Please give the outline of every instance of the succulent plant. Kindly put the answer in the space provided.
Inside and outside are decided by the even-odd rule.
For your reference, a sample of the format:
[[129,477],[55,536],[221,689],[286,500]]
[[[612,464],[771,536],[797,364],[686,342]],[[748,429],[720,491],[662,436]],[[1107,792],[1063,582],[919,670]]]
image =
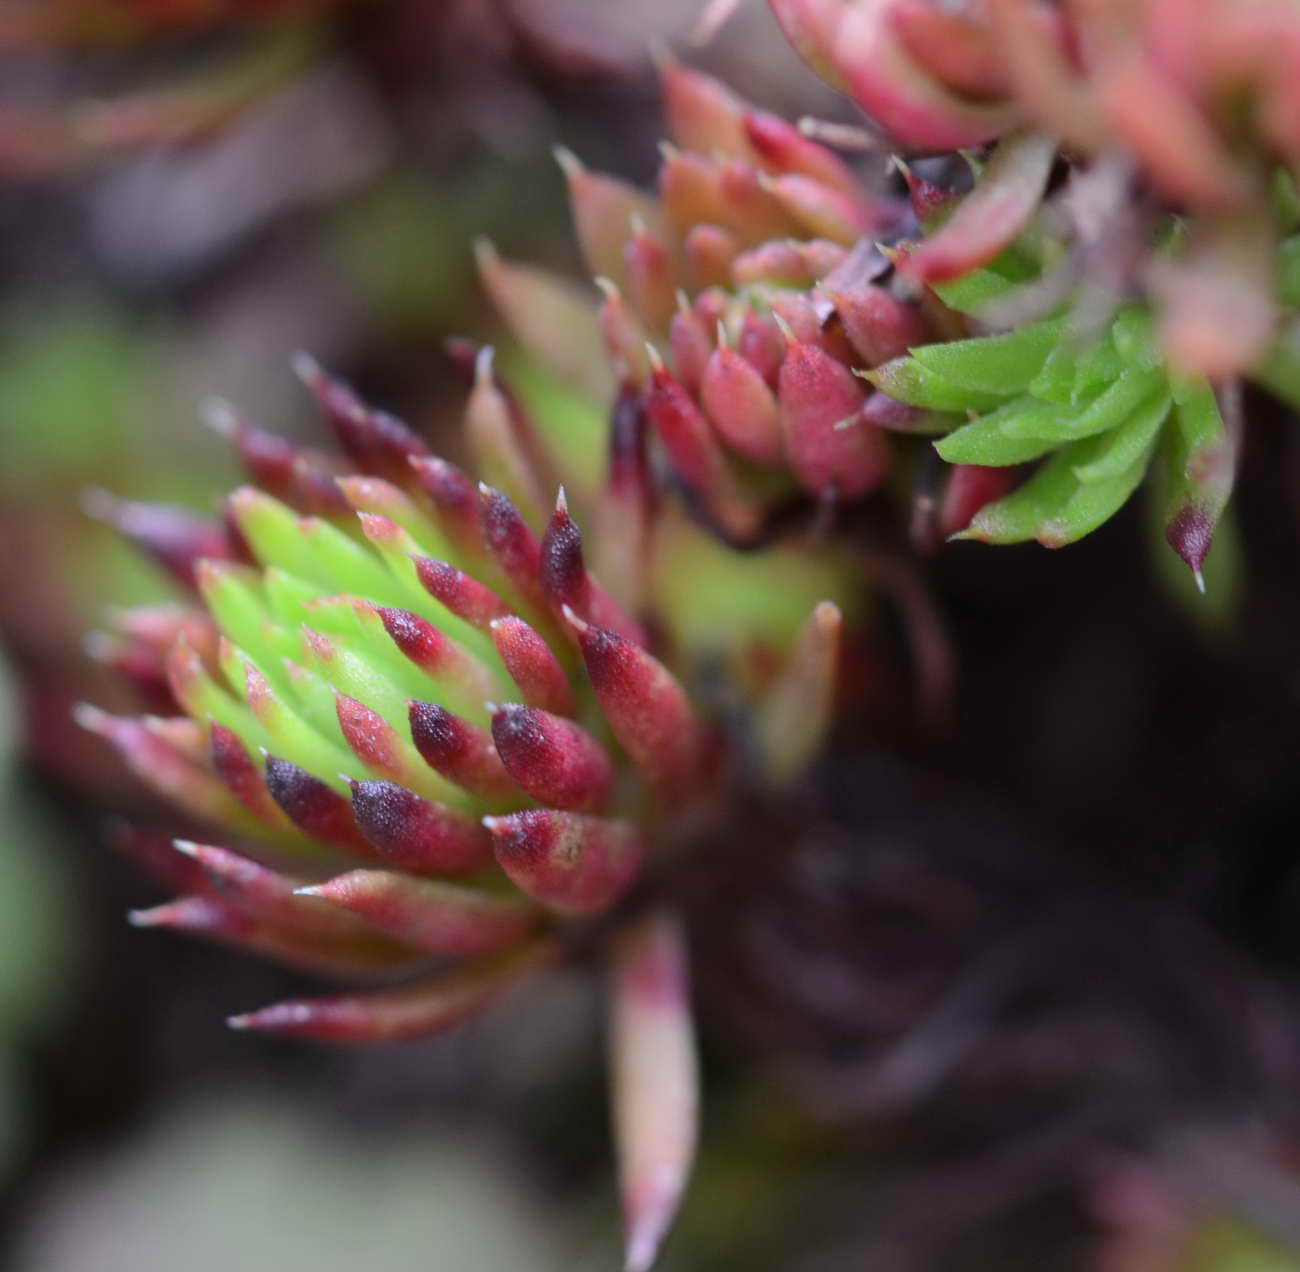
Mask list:
[[[668,58],[660,67],[670,129],[656,200],[561,153],[585,257],[605,292],[599,327],[624,383],[645,387],[647,410],[682,483],[724,536],[743,542],[758,536],[773,508],[796,491],[837,503],[869,495],[890,477],[891,451],[916,454],[916,440],[887,435],[949,433],[936,447],[949,466],[941,506],[921,533],[1062,546],[1095,529],[1128,499],[1158,451],[1165,471],[1166,535],[1198,578],[1232,484],[1239,441],[1236,415],[1225,422],[1213,384],[1241,371],[1248,352],[1261,379],[1287,394],[1296,376],[1284,343],[1259,362],[1284,310],[1268,290],[1263,327],[1250,318],[1256,298],[1249,271],[1210,288],[1194,230],[1168,213],[1140,222],[1156,247],[1138,251],[1145,288],[1132,271],[1134,223],[1124,218],[1127,176],[1106,163],[1072,173],[1058,195],[1047,196],[1059,156],[1053,138],[1014,131],[999,142],[966,195],[922,178],[900,163],[911,199],[871,190],[834,153],[782,121],[749,107],[725,86]],[[1269,197],[1268,242],[1294,229],[1288,181],[1279,177]],[[1088,215],[1124,222],[1118,246],[1083,230]],[[1017,465],[1051,457],[1024,487],[1009,494]],[[544,358],[548,337],[515,325],[520,338]],[[502,292],[513,268],[488,257],[487,277],[502,270]],[[1226,338],[1218,308],[1226,303],[1237,321]],[[1295,255],[1287,238],[1278,251],[1283,263]],[[1295,290],[1283,272],[1279,302]]]
[[[887,266],[870,241],[893,226],[903,210],[895,201],[870,194],[832,152],[801,137],[790,124],[747,106],[719,82],[666,58],[661,69],[671,143],[665,143],[656,199],[582,167],[576,158],[561,151],[583,254],[606,294],[599,321],[614,362],[626,382],[646,387],[647,412],[681,479],[724,534],[741,541],[753,537],[763,522],[763,507],[798,486],[815,496],[854,500],[878,486],[888,472],[889,453],[879,427],[860,413],[867,390],[849,370],[901,350],[926,330],[918,312],[869,280]],[[840,298],[855,325],[826,327],[833,296]],[[756,471],[779,481],[745,481]]]
[[[1236,84],[1187,4],[1040,7],[999,0],[957,11],[916,0],[771,0],[794,44],[906,148],[928,152],[997,141],[967,193],[943,184],[960,165],[900,171],[908,192],[870,185],[829,148],[670,57],[660,62],[670,135],[654,196],[560,154],[591,290],[478,245],[482,282],[549,391],[543,412],[501,375],[492,349],[457,341],[451,354],[470,385],[464,431],[475,477],[433,453],[424,437],[303,357],[295,368],[334,432],[341,455],[310,451],[250,425],[221,403],[208,412],[251,476],[217,520],[98,494],[91,508],[154,555],[202,604],[125,611],[92,648],[126,675],[156,714],[133,719],[83,707],[81,722],[114,744],[137,775],[224,842],[124,840],[183,894],[134,921],[208,937],[321,972],[397,975],[400,983],[283,1003],[233,1018],[235,1027],[351,1042],[416,1037],[465,1019],[539,967],[597,948],[610,954],[613,1086],[631,1270],[649,1268],[679,1200],[694,1148],[696,1092],[685,933],[671,901],[673,869],[725,833],[737,792],[778,786],[803,772],[832,724],[842,624],[861,607],[862,549],[822,533],[839,507],[932,473],[930,443],[948,467],[926,531],[996,543],[1070,544],[1108,520],[1160,459],[1167,539],[1198,577],[1232,486],[1239,439],[1238,378],[1246,373],[1300,401],[1300,287],[1294,280],[1300,201],[1278,165],[1294,158],[1279,115],[1285,76],[1260,80],[1260,127],[1238,139],[1217,95]],[[1246,5],[1229,26],[1246,66],[1266,62],[1258,30],[1291,32]],[[1125,74],[1137,58],[1166,130],[1156,137]],[[1198,38],[1175,48],[1157,19],[1167,10]],[[1038,55],[1065,78],[1049,92],[1035,77]],[[1116,32],[1151,36],[1123,55]],[[1021,464],[1043,463],[1013,491]]]
[[[486,40],[499,41],[508,20],[495,6],[459,2],[370,4],[363,0],[13,0],[0,9],[0,63],[14,88],[0,104],[0,172],[9,178],[43,179],[84,168],[109,156],[161,145],[209,142],[214,135],[251,116],[291,86],[310,80],[330,53],[370,74],[381,75],[366,50],[420,32],[417,75],[437,68],[444,45],[483,51]],[[94,86],[104,64],[135,54],[136,70],[108,91]],[[19,72],[27,61],[42,61],[63,85],[56,95],[33,90],[34,79]],[[371,40],[360,45],[348,39],[349,19],[364,14]],[[389,67],[386,87],[393,92],[395,77]]]
[[[924,431],[924,422],[887,395],[874,392],[860,374],[938,336],[956,320],[933,295],[918,296],[892,264],[888,247],[920,232],[911,203],[897,192],[870,186],[835,153],[781,118],[749,105],[724,84],[667,56],[659,64],[669,133],[654,195],[587,168],[568,151],[560,151],[583,256],[604,296],[593,324],[590,302],[566,284],[483,253],[484,277],[521,344],[562,376],[578,329],[587,345],[603,341],[619,382],[644,391],[647,415],[682,488],[723,539],[754,544],[783,509],[804,499],[832,505],[852,504],[884,488],[896,472],[890,435]],[[937,520],[950,532],[964,528],[981,503],[1006,489],[1002,475],[978,468],[956,468],[946,478]],[[556,320],[541,327],[514,319],[513,294],[548,294]]]
[[[160,711],[170,695],[183,713],[130,718],[82,707],[80,720],[115,746],[135,773],[201,825],[225,828],[221,844],[183,841],[154,861],[185,896],[133,916],[137,924],[194,933],[325,973],[403,972],[402,985],[296,1000],[233,1018],[235,1027],[346,1042],[421,1036],[467,1017],[533,969],[598,936],[592,922],[614,913],[613,1061],[632,1267],[648,1266],[689,1166],[695,1099],[683,932],[656,897],[655,877],[725,824],[726,792],[741,780],[769,784],[796,774],[814,752],[831,716],[842,612],[831,597],[855,591],[835,550],[795,542],[749,558],[721,546],[660,492],[647,452],[646,406],[637,392],[621,393],[610,412],[608,481],[580,496],[591,455],[568,456],[495,374],[491,348],[476,350],[466,424],[471,447],[498,485],[477,484],[394,417],[371,407],[305,357],[297,369],[335,430],[346,459],[311,453],[246,424],[220,403],[208,411],[256,481],[228,498],[225,523],[96,494],[91,508],[153,554],[204,603],[123,612],[95,652],[127,673]],[[741,735],[728,738],[708,700],[689,690],[706,663],[731,671],[729,694],[748,698]],[[597,554],[611,565],[608,591],[587,568],[581,521],[600,523]],[[547,516],[540,502],[555,474],[567,478]]]
[[908,173],[925,237],[887,251],[900,273],[961,317],[966,336],[923,345],[865,375],[880,391],[925,413],[924,427],[948,434],[934,445],[945,462],[1005,468],[1047,459],[1018,490],[984,506],[957,536],[1007,544],[1033,538],[1051,548],[1071,543],[1099,526],[1124,504],[1158,457],[1162,476],[1155,486],[1168,541],[1203,586],[1201,570],[1233,485],[1242,439],[1239,376],[1253,380],[1292,403],[1300,400],[1293,273],[1297,223],[1291,180],[1279,173],[1270,198],[1265,251],[1277,257],[1268,275],[1265,327],[1246,337],[1251,353],[1236,341],[1252,329],[1252,272],[1214,274],[1193,241],[1196,230],[1172,213],[1150,222],[1145,272],[1153,286],[1140,287],[1108,253],[1080,241],[1079,218],[1100,187],[1113,213],[1122,216],[1114,171],[1075,172],[1055,199],[1043,201],[1053,148],[1039,136],[1021,133],[1003,139],[965,197],[949,196]]

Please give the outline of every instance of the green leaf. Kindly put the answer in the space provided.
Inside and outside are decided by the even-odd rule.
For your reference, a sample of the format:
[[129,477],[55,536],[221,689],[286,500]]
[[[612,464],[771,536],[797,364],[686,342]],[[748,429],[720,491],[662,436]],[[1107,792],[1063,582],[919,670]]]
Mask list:
[[255,488],[245,486],[230,497],[230,506],[240,531],[259,563],[265,567],[276,567],[326,587],[331,586],[329,574],[323,563],[315,557],[299,528],[298,516],[292,508]]
[[785,651],[791,648],[813,607],[828,596],[846,599],[846,620],[853,622],[866,598],[846,583],[856,565],[853,555],[829,550],[812,551],[791,543],[775,544],[760,553],[737,551],[682,519],[667,519],[662,529],[657,555],[657,594],[669,628],[675,632],[687,657],[735,663],[757,647]]
[[1118,427],[1149,397],[1167,384],[1167,379],[1159,373],[1129,370],[1081,411],[1058,408],[1055,413],[1010,420],[1003,428],[1008,437],[1040,437],[1059,442],[1083,439]]
[[1240,532],[1230,506],[1221,514],[1214,532],[1214,549],[1202,563],[1203,594],[1188,566],[1171,550],[1166,531],[1169,503],[1169,463],[1160,461],[1152,466],[1153,481],[1146,501],[1149,550],[1155,574],[1174,605],[1211,640],[1229,639],[1240,614],[1245,580],[1245,554]]
[[400,604],[404,595],[389,571],[370,548],[359,543],[327,521],[308,517],[300,523],[300,532],[320,568],[323,578],[333,592],[349,592],[376,603],[393,605]]
[[1111,478],[1079,484],[1078,488],[1055,514],[1041,523],[1037,529],[1036,538],[1046,547],[1061,547],[1077,541],[1101,526],[1123,506],[1141,482],[1147,471],[1150,452],[1149,447],[1129,469]]
[[[227,691],[195,658],[192,673],[180,690],[178,697],[189,714],[206,725],[209,720],[214,721],[237,735],[253,753],[262,747],[269,747],[271,738],[244,703]],[[241,680],[238,691],[241,698],[243,693]]]
[[943,411],[992,410],[1003,402],[1002,395],[964,388],[947,380],[911,357],[904,355],[870,371],[857,373],[891,397],[908,404]]
[[534,424],[539,440],[559,478],[569,491],[591,499],[601,488],[608,462],[608,420],[606,410],[547,372],[541,365],[507,347],[498,351],[496,364],[527,410]]
[[968,528],[954,537],[958,539],[974,539],[993,544],[1009,544],[1022,542],[1035,538],[1038,526],[1066,503],[1079,484],[1072,471],[1075,447],[1069,447],[1053,456],[1023,485],[1009,495],[982,508],[976,515]]
[[327,638],[332,653],[324,657],[311,650],[306,651],[310,668],[343,693],[363,703],[393,724],[406,720],[406,701],[413,694],[404,690],[369,658],[360,642],[343,636],[332,635]]
[[285,678],[291,699],[297,706],[304,721],[329,741],[345,749],[347,744],[338,720],[334,690],[324,679],[308,668],[298,659],[287,669]]
[[986,267],[973,270],[959,278],[949,282],[931,284],[931,289],[952,309],[966,313],[975,311],[985,304],[1002,297],[1017,287],[1021,280],[1009,278],[991,268]]
[[1096,456],[1087,463],[1077,466],[1074,471],[1080,481],[1086,483],[1118,478],[1151,451],[1158,431],[1168,415],[1172,397],[1167,390],[1160,390],[1138,408],[1125,424],[1103,436]]
[[1153,317],[1148,310],[1135,307],[1126,307],[1120,311],[1112,323],[1111,332],[1115,348],[1123,362],[1133,368],[1148,371],[1159,367],[1164,362],[1156,337]]
[[[338,774],[355,769],[356,763],[350,752],[329,741],[291,706],[286,695],[277,691],[272,683],[269,694],[260,700],[254,712],[267,740],[263,743],[271,752],[301,767],[345,795],[350,788]],[[266,677],[266,671],[237,647],[231,657],[223,661],[223,670],[238,695],[248,701],[248,682],[244,664],[252,665]],[[246,734],[240,733],[247,746],[253,743]]]
[[1085,483],[1079,480],[1074,470],[1097,460],[1103,439],[1092,438],[1078,441],[1058,452],[1024,485],[1010,495],[980,510],[967,530],[954,537],[977,539],[988,543],[1007,544],[1036,539],[1047,547],[1059,547],[1077,541],[1109,519],[1126,501],[1145,474],[1150,448],[1127,470],[1113,478]]
[[1195,575],[1200,574],[1212,544],[1220,517],[1233,489],[1236,467],[1235,445],[1226,428],[1213,390],[1204,383],[1176,408],[1166,453],[1167,468],[1166,539]]
[[201,590],[204,601],[223,633],[234,643],[245,648],[260,665],[268,668],[269,677],[278,685],[284,681],[280,671],[280,659],[296,654],[297,646],[296,636],[275,622],[264,600],[259,578],[254,571],[225,566],[206,572],[202,577]]
[[958,429],[935,444],[937,452],[946,462],[1000,467],[1026,462],[1040,457],[1056,447],[1056,442],[1035,436],[1024,438],[1007,436],[1003,426],[1009,421],[1039,414],[1059,415],[1064,408],[1026,396],[1022,397]]
[[430,595],[420,582],[412,554],[418,554],[418,545],[401,529],[393,536],[375,540],[373,545],[380,560],[387,570],[390,581],[383,595],[396,595],[396,600],[382,599],[377,595],[361,594],[365,599],[409,610],[424,618],[490,663],[500,662],[490,637],[453,613]]
[[282,623],[296,629],[301,623],[309,621],[308,604],[326,594],[321,587],[277,568],[264,570],[262,578],[265,596],[272,615]]
[[910,350],[911,356],[927,370],[963,389],[991,394],[1003,398],[1012,397],[1028,388],[1060,341],[1065,330],[1065,319],[1057,318],[1034,323],[1005,334],[922,346]]
[[1225,439],[1224,424],[1213,389],[1203,380],[1196,385],[1195,391],[1181,403],[1176,415],[1178,433],[1191,456],[1203,455],[1221,445]]
[[362,640],[370,639],[370,631],[363,622],[358,609],[359,599],[349,594],[344,593],[335,595],[324,595],[313,599],[305,608],[304,624],[329,635],[339,635]]
[[1050,354],[1040,373],[1029,386],[1029,392],[1042,399],[1067,405],[1075,405],[1094,396],[1121,374],[1123,365],[1109,332],[1104,338],[1090,347],[1080,349],[1072,348],[1068,340]]

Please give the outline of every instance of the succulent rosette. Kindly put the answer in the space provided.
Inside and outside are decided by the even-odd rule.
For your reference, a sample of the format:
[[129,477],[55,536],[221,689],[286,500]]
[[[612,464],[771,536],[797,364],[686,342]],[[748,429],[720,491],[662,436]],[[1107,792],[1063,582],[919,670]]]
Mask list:
[[[535,415],[496,373],[493,350],[459,343],[453,352],[470,377],[464,436],[484,483],[439,456],[405,423],[370,405],[304,355],[296,368],[340,443],[339,456],[302,448],[246,423],[226,404],[208,404],[209,421],[230,440],[253,482],[230,496],[220,521],[95,493],[89,508],[154,555],[202,604],[157,606],[117,613],[91,649],[127,675],[156,714],[134,718],[81,707],[80,721],[115,746],[135,774],[204,829],[168,848],[139,833],[124,840],[184,895],[132,917],[136,924],[193,933],[327,974],[397,976],[399,983],[277,1004],[233,1018],[237,1028],[345,1042],[422,1036],[468,1017],[531,970],[582,949],[610,946],[615,1100],[633,1268],[648,1266],[689,1167],[694,1131],[694,1068],[682,927],[659,897],[673,862],[726,831],[728,795],[746,783],[765,789],[798,774],[815,752],[831,720],[843,612],[857,605],[857,573],[839,549],[792,537],[751,555],[727,547],[679,506],[650,447],[651,400],[630,383],[595,417],[578,394],[560,412]],[[515,317],[546,325],[551,299],[485,263]],[[597,379],[577,340],[569,370]]]
[[[542,271],[505,262],[486,246],[480,254],[485,281],[523,346],[560,376],[568,372],[577,331],[588,348],[603,343],[618,383],[642,393],[649,424],[686,496],[723,539],[737,544],[758,543],[783,511],[804,501],[841,506],[869,497],[899,475],[905,484],[916,445],[896,465],[891,435],[919,431],[916,415],[871,387],[862,374],[939,335],[952,317],[932,295],[921,295],[893,269],[887,246],[919,232],[912,205],[881,178],[875,189],[839,156],[783,119],[753,107],[715,79],[664,56],[660,68],[669,135],[653,194],[587,168],[568,151],[560,151],[582,253],[603,295],[601,303]],[[944,477],[938,519],[949,533],[964,527],[979,504],[1006,488],[1000,474],[959,468]],[[537,322],[543,294],[550,321]],[[612,392],[609,379],[588,389]]]

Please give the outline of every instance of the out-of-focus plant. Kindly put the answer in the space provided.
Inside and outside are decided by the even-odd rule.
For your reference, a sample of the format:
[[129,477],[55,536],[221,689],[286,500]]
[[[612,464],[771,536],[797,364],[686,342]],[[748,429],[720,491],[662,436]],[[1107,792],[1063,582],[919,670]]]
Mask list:
[[0,1177],[8,1173],[10,1160],[21,1148],[29,1129],[26,1123],[29,1046],[53,1022],[60,1008],[72,951],[68,940],[67,884],[45,850],[51,831],[30,799],[18,769],[17,752],[21,714],[7,665],[0,661],[0,810],[7,830],[0,844],[0,864],[7,882],[0,894],[0,921],[6,934],[7,951],[0,963]]
[[[1104,1175],[1094,1195],[1094,1206],[1107,1232],[1093,1265],[1100,1272],[1293,1272],[1300,1265],[1296,1253],[1269,1227],[1289,1228],[1289,1216],[1265,1200],[1276,1186],[1276,1180],[1257,1179],[1257,1208],[1265,1217],[1265,1223],[1225,1205],[1211,1208],[1196,1204],[1159,1171],[1131,1162],[1120,1162]],[[1226,1152],[1228,1173],[1241,1166],[1233,1149]]]
[[[283,30],[271,29],[220,60],[157,85],[133,88],[116,96],[50,102],[11,94],[0,105],[0,172],[11,180],[15,177],[44,178],[74,170],[103,155],[144,146],[176,143],[191,140],[224,124],[287,83],[302,70],[317,42],[310,29],[294,23]],[[0,30],[0,66],[8,49]],[[119,33],[124,38],[133,28],[124,26]]]
[[[76,170],[116,152],[199,141],[285,90],[313,68],[337,58],[367,60],[345,35],[348,21],[368,24],[376,50],[389,49],[388,61],[418,76],[440,68],[446,47],[460,47],[486,63],[504,56],[509,44],[509,16],[490,0],[410,0],[395,4],[353,0],[128,0],[17,0],[0,11],[0,64],[20,70],[31,65],[57,70],[68,84],[55,96],[41,90],[40,77],[14,75],[11,90],[0,97],[0,175],[41,178]],[[106,89],[97,80],[125,54],[147,55],[165,69],[111,78]],[[376,56],[375,78],[391,89],[402,76]],[[392,45],[401,47],[402,57],[392,56]]]
[[[198,1272],[217,1272],[235,1265],[248,1272],[310,1267],[326,1272],[345,1272],[363,1260],[378,1272],[405,1272],[415,1262],[496,1272],[563,1267],[569,1241],[553,1214],[531,1203],[492,1144],[408,1133],[379,1140],[322,1123],[319,1108],[282,1093],[275,1098],[211,1099],[168,1111],[129,1144],[102,1153],[40,1197],[14,1238],[13,1272],[58,1268],[62,1272],[164,1272],[184,1262]],[[285,1222],[286,1209],[300,1221]]]
[[149,35],[164,35],[210,29],[225,24],[259,24],[319,13],[335,8],[339,0],[47,0],[43,3],[32,3],[27,0],[11,0],[0,13],[4,20],[0,28],[7,45],[20,47],[55,43],[112,42]]

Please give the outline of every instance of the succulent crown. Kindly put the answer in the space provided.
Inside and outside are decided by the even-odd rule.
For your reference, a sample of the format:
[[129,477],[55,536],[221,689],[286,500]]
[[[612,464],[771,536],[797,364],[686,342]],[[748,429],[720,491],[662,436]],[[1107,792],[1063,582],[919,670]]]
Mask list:
[[[196,588],[207,612],[145,610],[124,615],[104,654],[175,697],[186,717],[132,721],[88,711],[84,720],[116,744],[139,774],[203,820],[219,819],[317,873],[340,855],[358,857],[362,868],[300,890],[215,848],[189,854],[222,884],[197,913],[165,906],[146,920],[240,940],[248,890],[274,886],[283,905],[261,914],[256,943],[294,957],[293,932],[324,925],[334,936],[329,962],[344,962],[351,931],[359,969],[423,955],[454,958],[495,954],[545,930],[556,917],[599,914],[616,904],[654,853],[704,814],[726,771],[725,748],[673,669],[651,650],[647,628],[586,569],[582,535],[563,486],[540,536],[512,498],[433,455],[415,434],[303,358],[298,369],[363,475],[340,476],[322,460],[216,409],[215,418],[257,481],[230,496],[224,528],[142,505],[112,504],[101,510]],[[782,666],[760,679],[756,736],[765,768],[787,773],[806,757],[829,712],[840,612],[829,602],[814,608],[792,650],[767,647]],[[621,401],[613,412],[616,479],[608,488],[626,535],[646,534],[652,500],[641,408]],[[497,457],[522,484],[534,480],[512,421],[522,410],[495,380],[489,350],[482,350],[468,408],[472,429],[503,426]],[[243,1024],[338,1036],[333,1016],[300,1006],[244,1018]],[[691,656],[653,606],[653,583],[639,586],[641,616],[657,621],[659,653],[682,669]],[[792,681],[815,692],[801,702],[798,729],[789,699]],[[678,521],[676,551],[701,533]],[[351,1030],[357,1038],[392,1029],[374,1021]]]
[[[591,484],[589,456],[528,409],[497,375],[491,349],[457,344],[452,352],[471,377],[465,436],[491,486],[434,454],[416,433],[302,356],[295,367],[336,435],[343,457],[307,450],[247,424],[222,403],[207,409],[254,481],[228,497],[221,521],[96,493],[89,507],[150,553],[202,603],[121,611],[91,649],[125,674],[159,714],[130,718],[83,706],[80,721],[114,745],[137,776],[205,828],[222,827],[219,844],[125,832],[121,841],[183,895],[132,917],[134,922],[214,939],[329,975],[400,974],[400,984],[288,1001],[232,1018],[232,1026],[335,1041],[372,1041],[423,1036],[471,1015],[533,968],[560,958],[587,921],[614,911],[645,877],[718,829],[722,792],[739,780],[767,784],[794,776],[814,753],[831,720],[842,617],[834,596],[852,597],[851,572],[834,549],[796,541],[748,556],[721,545],[664,490],[649,448],[648,404],[633,385],[616,395],[596,447],[608,456],[604,480]],[[612,1050],[631,1267],[648,1267],[688,1170],[694,1133],[694,1066],[682,927],[669,911],[632,904],[616,926]],[[730,734],[692,686],[705,663],[730,670]],[[594,522],[603,582],[588,566],[583,521]]]

